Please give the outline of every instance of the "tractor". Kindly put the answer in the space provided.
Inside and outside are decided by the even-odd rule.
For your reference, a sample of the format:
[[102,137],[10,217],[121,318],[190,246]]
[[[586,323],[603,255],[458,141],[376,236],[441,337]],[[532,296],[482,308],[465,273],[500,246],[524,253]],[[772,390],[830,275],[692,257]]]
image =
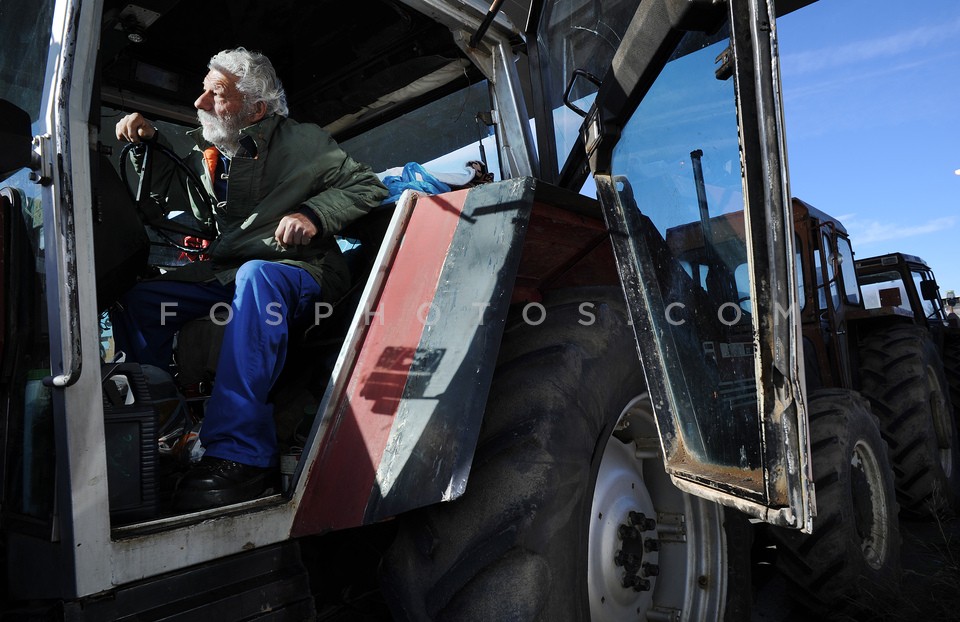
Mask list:
[[945,373],[956,425],[960,425],[960,325],[955,314],[949,311],[956,303],[951,291],[946,292],[946,298],[941,298],[939,285],[931,268],[922,258],[904,253],[891,253],[883,255],[856,260],[856,271],[867,308],[876,308],[881,306],[894,307],[911,316],[916,327],[929,331],[929,339],[937,348]]
[[[744,620],[750,608],[750,553],[760,525],[769,525],[784,559],[826,570],[830,559],[810,549],[842,555],[844,568],[797,585],[823,608],[855,607],[895,594],[899,558],[892,462],[865,382],[858,392],[848,331],[838,310],[856,297],[840,275],[842,227],[826,219],[806,243],[794,222],[810,209],[790,198],[777,54],[776,17],[809,3],[803,0],[496,1],[489,7],[462,0],[388,0],[189,3],[177,0],[42,0],[24,8],[0,4],[5,49],[0,58],[0,195],[2,202],[2,599],[4,620],[220,620]],[[477,159],[497,180],[434,194],[410,188],[339,232],[338,245],[352,271],[347,294],[323,306],[290,353],[298,362],[273,387],[284,489],[251,501],[200,511],[176,511],[169,504],[171,484],[193,456],[191,442],[215,373],[217,315],[183,330],[169,369],[127,362],[111,338],[108,310],[132,283],[204,258],[204,244],[182,206],[185,193],[203,192],[186,173],[172,183],[167,209],[157,213],[146,200],[157,171],[176,170],[206,62],[213,53],[238,44],[265,52],[284,81],[294,119],[321,125],[354,157],[382,173],[412,162],[434,170]],[[137,169],[112,135],[117,118],[134,109],[150,116],[171,145],[147,147]],[[811,318],[823,348],[807,344]]]

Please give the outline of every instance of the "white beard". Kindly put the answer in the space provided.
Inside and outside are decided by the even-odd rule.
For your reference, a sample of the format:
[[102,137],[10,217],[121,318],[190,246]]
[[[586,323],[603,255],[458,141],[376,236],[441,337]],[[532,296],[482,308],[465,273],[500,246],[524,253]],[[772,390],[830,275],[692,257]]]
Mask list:
[[225,156],[232,157],[239,149],[240,130],[244,127],[240,115],[227,115],[221,118],[216,115],[203,110],[197,110],[197,116],[202,128],[203,139],[216,146]]

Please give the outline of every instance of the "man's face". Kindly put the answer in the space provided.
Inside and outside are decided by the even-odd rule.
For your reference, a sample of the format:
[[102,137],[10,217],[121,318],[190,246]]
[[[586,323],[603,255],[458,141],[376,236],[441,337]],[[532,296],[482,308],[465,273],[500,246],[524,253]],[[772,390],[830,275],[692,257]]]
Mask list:
[[203,130],[203,138],[213,144],[232,153],[237,150],[240,130],[258,120],[252,106],[247,105],[242,94],[236,88],[237,77],[215,70],[210,70],[203,82],[203,92],[194,104],[198,112],[198,118]]

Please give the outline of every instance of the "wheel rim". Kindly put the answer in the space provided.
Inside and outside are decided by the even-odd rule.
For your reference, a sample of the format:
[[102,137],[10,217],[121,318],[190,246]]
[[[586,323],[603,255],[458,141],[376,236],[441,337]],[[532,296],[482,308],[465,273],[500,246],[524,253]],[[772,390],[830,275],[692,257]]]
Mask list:
[[934,368],[928,365],[926,375],[930,392],[930,408],[933,420],[937,442],[939,463],[945,476],[949,479],[952,475],[953,463],[953,456],[952,413],[948,412],[944,397],[946,393],[939,380],[939,376]]
[[859,441],[854,446],[851,457],[851,484],[854,503],[854,517],[856,528],[861,540],[861,551],[868,565],[876,570],[883,567],[888,548],[889,530],[887,523],[888,511],[886,498],[884,494],[880,464],[873,450],[864,441]]
[[670,620],[682,612],[687,620],[714,618],[722,609],[726,588],[726,550],[719,506],[682,492],[674,486],[665,472],[659,449],[659,441],[647,394],[641,394],[627,405],[605,447],[594,490],[588,546],[587,577],[591,616],[593,620],[624,619]]

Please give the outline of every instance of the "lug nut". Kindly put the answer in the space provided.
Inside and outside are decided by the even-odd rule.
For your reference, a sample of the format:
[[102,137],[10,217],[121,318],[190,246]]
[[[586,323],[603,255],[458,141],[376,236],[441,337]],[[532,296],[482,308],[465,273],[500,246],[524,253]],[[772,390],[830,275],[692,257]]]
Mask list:
[[658,565],[650,563],[642,563],[642,572],[644,576],[658,576],[660,571]]
[[615,556],[614,561],[616,565],[624,567],[629,573],[635,574],[641,567],[642,557],[619,550]]
[[626,525],[620,525],[618,528],[618,534],[621,540],[630,540],[639,538],[639,533],[636,528]]
[[632,511],[628,515],[628,519],[631,524],[637,526],[642,531],[650,531],[656,529],[656,519],[647,518],[644,513]]
[[620,549],[615,556],[614,560],[617,566],[625,566],[628,570],[632,569],[634,572],[641,567],[641,558],[636,555],[628,553]]
[[655,539],[652,538],[644,540],[644,549],[648,552],[659,551],[659,541]]
[[621,582],[622,586],[626,588],[631,588],[638,592],[643,591],[649,591],[651,588],[651,584],[649,580],[633,575],[626,575]]

